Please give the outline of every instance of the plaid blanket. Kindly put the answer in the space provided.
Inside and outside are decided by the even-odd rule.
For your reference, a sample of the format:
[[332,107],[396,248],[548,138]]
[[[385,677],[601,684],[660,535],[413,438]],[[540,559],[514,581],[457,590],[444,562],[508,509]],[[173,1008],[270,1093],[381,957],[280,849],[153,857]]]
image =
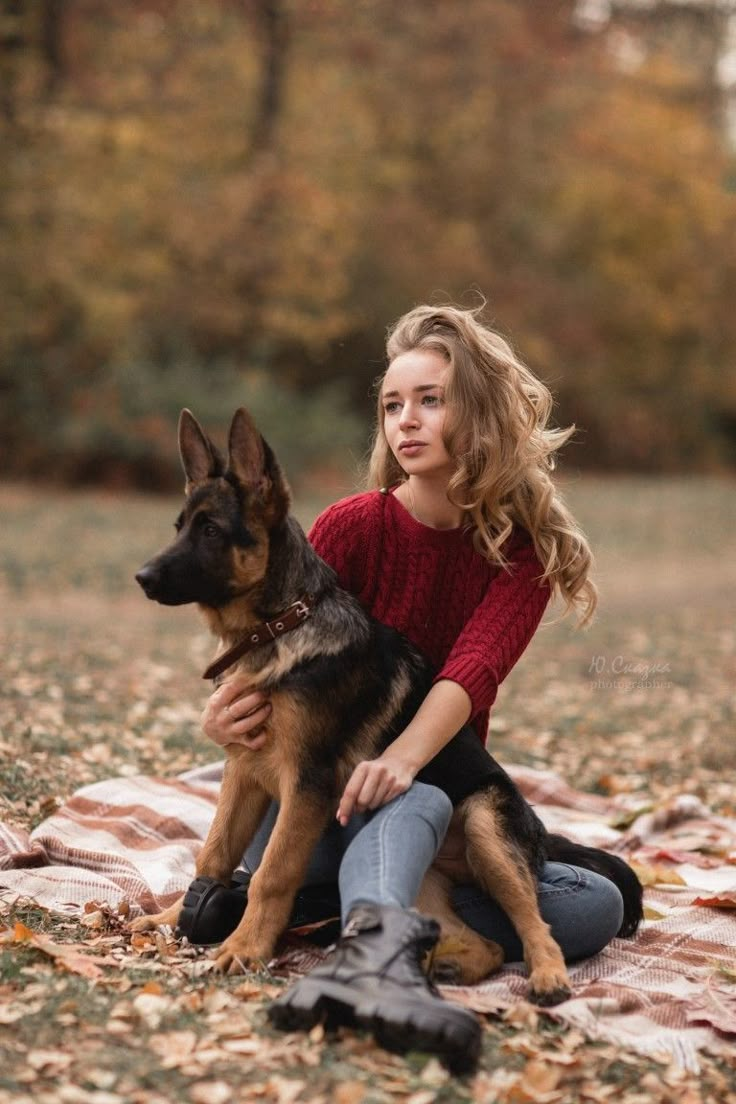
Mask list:
[[[645,1054],[668,1053],[683,1067],[697,1071],[699,1050],[732,1047],[736,1018],[736,821],[714,816],[695,798],[683,795],[656,811],[636,816],[629,797],[606,798],[573,790],[550,773],[513,766],[509,771],[549,827],[583,843],[618,851],[636,864],[646,885],[647,918],[636,940],[616,940],[599,955],[571,967],[573,998],[547,1013],[593,1036]],[[53,911],[76,913],[90,900],[116,905],[125,897],[133,915],[164,908],[186,888],[193,874],[195,857],[212,818],[222,767],[216,764],[174,778],[117,778],[86,786],[32,832],[0,824],[0,902],[24,896]],[[524,966],[511,963],[491,979],[473,988],[446,987],[443,994],[480,1012],[499,1011],[524,998],[526,983]],[[323,952],[305,948],[288,951],[279,964],[295,970],[308,968]]]

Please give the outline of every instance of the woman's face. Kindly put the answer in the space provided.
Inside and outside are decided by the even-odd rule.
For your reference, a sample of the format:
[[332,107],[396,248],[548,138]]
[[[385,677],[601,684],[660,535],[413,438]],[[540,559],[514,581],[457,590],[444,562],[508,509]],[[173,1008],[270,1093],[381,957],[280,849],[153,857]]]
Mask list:
[[384,434],[391,450],[400,466],[409,476],[450,475],[455,465],[445,446],[442,434],[446,414],[445,387],[449,366],[443,355],[434,350],[414,349],[399,355],[392,361],[384,377],[381,389]]

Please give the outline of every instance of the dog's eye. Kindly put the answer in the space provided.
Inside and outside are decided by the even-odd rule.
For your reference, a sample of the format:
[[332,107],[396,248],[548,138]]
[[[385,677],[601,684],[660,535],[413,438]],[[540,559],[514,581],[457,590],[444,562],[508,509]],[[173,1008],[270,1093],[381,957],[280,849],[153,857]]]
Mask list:
[[211,523],[206,523],[203,527],[202,531],[204,536],[209,539],[214,539],[219,537],[219,531],[218,527]]

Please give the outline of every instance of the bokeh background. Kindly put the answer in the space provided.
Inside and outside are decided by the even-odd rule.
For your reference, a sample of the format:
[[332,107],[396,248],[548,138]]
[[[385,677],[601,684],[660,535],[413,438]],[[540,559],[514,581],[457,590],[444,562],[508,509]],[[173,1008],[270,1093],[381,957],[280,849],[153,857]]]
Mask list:
[[736,7],[730,0],[352,0],[4,0],[0,22],[0,470],[7,476],[155,490],[179,485],[173,426],[184,403],[217,431],[241,401],[251,406],[297,481],[315,475],[322,485],[349,488],[366,446],[372,413],[371,383],[381,369],[385,326],[418,301],[487,302],[487,316],[558,396],[557,420],[581,430],[565,461],[569,470],[728,473],[736,461]]

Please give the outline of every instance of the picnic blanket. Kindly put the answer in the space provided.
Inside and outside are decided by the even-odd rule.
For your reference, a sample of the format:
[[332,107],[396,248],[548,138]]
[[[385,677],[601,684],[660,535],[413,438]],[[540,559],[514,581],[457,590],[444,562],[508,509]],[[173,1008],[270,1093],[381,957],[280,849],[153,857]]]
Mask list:
[[[511,766],[510,773],[549,828],[585,844],[614,850],[642,866],[644,880],[654,882],[644,893],[648,917],[635,940],[614,940],[602,953],[571,967],[573,998],[547,1013],[593,1037],[645,1054],[668,1053],[683,1067],[698,1072],[698,1051],[732,1049],[736,1027],[736,820],[713,816],[698,799],[684,794],[657,810],[636,816],[631,795],[609,798],[574,790],[552,773]],[[28,897],[49,910],[74,914],[92,900],[114,906],[126,898],[132,915],[163,909],[187,887],[193,875],[195,857],[212,819],[222,767],[215,764],[172,778],[120,777],[86,786],[30,833],[0,823],[0,903]],[[524,998],[527,978],[522,964],[510,964],[486,982],[473,987],[443,987],[444,995],[482,1013],[502,1010]],[[307,969],[325,952],[307,947],[288,951],[278,962],[291,970]]]

